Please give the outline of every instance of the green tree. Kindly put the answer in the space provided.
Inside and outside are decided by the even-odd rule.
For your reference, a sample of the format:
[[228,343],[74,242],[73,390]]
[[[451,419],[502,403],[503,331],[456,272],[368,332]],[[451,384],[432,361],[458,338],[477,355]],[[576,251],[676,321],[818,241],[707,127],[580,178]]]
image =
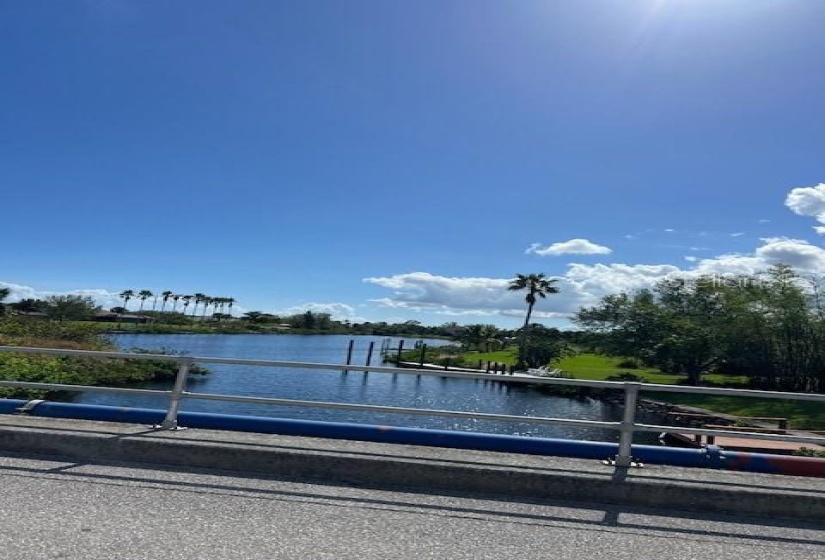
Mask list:
[[43,312],[47,305],[46,301],[37,299],[27,298],[15,303],[8,304],[9,307],[18,312],[26,313]]
[[144,305],[146,300],[154,295],[150,290],[144,289],[139,291],[138,296],[140,303],[138,313],[142,313]]
[[161,302],[161,312],[163,312],[169,300],[173,296],[173,292],[168,290],[165,291],[161,293],[162,298]]
[[46,311],[47,315],[52,318],[60,321],[69,320],[86,320],[99,309],[92,298],[88,296],[68,295],[58,295],[54,296],[49,296],[46,300],[47,304]]
[[197,293],[193,296],[194,298],[194,303],[192,316],[194,317],[197,315],[197,311],[198,305],[205,301],[206,295],[201,293]]
[[760,388],[811,391],[825,389],[825,324],[813,304],[810,292],[788,267],[779,265],[763,274],[722,277],[713,276],[672,278],[658,283],[653,289],[607,296],[598,305],[580,310],[574,321],[589,331],[600,333],[603,348],[611,354],[638,357],[647,364],[669,372],[686,374],[689,384],[699,384],[703,372],[715,370],[746,375]]
[[556,279],[548,279],[544,273],[535,273],[526,275],[519,274],[512,280],[508,286],[508,290],[515,291],[526,291],[525,300],[527,304],[527,311],[520,338],[518,364],[517,362],[516,367],[522,370],[525,366],[525,360],[529,336],[529,326],[532,313],[538,297],[545,298],[547,294],[555,294],[559,292],[559,288],[554,285],[557,281]]
[[205,319],[210,306],[213,306],[213,314],[215,311],[215,306],[217,302],[215,298],[208,296],[204,296],[202,300],[203,305],[201,319]]
[[5,315],[6,313],[6,304],[2,303],[4,299],[5,299],[10,295],[11,291],[9,288],[0,288],[0,316]]
[[460,334],[458,339],[470,349],[485,350],[489,350],[490,346],[497,344],[499,331],[494,325],[488,324],[472,324],[465,326]]
[[724,343],[719,329],[727,313],[722,292],[719,286],[714,286],[711,278],[702,278],[695,280],[671,279],[661,282],[652,290],[641,290],[632,294],[622,293],[605,297],[599,305],[580,310],[573,320],[584,328],[604,333],[608,352],[617,355],[638,357],[647,364],[674,373],[686,373],[690,384],[699,384],[701,373],[719,361],[723,353]]
[[119,298],[123,300],[123,307],[128,310],[128,304],[129,300],[135,296],[135,292],[132,290],[125,290],[119,294]]
[[280,321],[280,318],[274,315],[269,314],[258,311],[249,311],[244,314],[241,319],[248,322],[258,324],[271,323]]
[[183,314],[186,315],[186,313],[187,309],[191,302],[194,296],[190,295],[182,295],[178,297],[183,301]]

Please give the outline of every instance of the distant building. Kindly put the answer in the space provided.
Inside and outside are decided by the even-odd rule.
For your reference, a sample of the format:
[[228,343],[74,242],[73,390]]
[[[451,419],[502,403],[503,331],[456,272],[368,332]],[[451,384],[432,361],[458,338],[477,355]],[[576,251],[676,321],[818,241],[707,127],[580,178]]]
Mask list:
[[92,320],[100,322],[113,322],[141,324],[148,323],[150,319],[150,317],[144,315],[128,314],[120,314],[112,312],[107,312],[103,311],[98,313],[93,316]]

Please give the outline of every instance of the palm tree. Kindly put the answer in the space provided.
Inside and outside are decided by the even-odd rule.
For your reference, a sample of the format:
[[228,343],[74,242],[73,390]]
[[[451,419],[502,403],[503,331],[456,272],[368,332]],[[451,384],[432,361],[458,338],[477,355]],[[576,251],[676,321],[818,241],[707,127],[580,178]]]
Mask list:
[[168,290],[161,293],[162,299],[161,312],[163,312],[168,301],[173,296],[173,292],[172,292]]
[[146,300],[154,295],[150,290],[144,290],[139,291],[138,296],[140,300],[139,313],[141,313],[144,306]]
[[205,295],[202,299],[203,305],[201,320],[205,320],[208,309],[211,304],[213,307],[213,314],[216,306],[217,298],[213,298]]
[[178,297],[183,300],[183,314],[186,315],[186,310],[194,296],[191,295],[183,295]]
[[133,290],[125,290],[119,294],[119,298],[123,300],[123,304],[124,310],[128,311],[128,301],[134,297],[135,293]]
[[225,299],[228,306],[228,315],[232,316],[231,315],[232,307],[235,301],[235,299],[230,297]]
[[213,311],[216,313],[223,313],[223,308],[227,299],[223,297],[216,297],[212,299]]
[[194,296],[194,300],[193,315],[191,316],[195,317],[197,314],[197,308],[199,304],[203,302],[206,297],[205,294],[200,293],[196,293]]
[[530,320],[537,296],[545,298],[547,294],[556,294],[560,290],[554,285],[557,279],[547,279],[544,273],[525,275],[519,274],[509,283],[508,290],[519,291],[526,290],[527,292],[525,299],[528,307],[521,335],[521,342],[519,346],[519,354],[517,368],[522,369],[525,367],[524,361],[526,350]]
[[171,295],[171,299],[173,300],[173,307],[172,311],[175,312],[176,310],[177,302],[181,299],[182,295],[178,294]]

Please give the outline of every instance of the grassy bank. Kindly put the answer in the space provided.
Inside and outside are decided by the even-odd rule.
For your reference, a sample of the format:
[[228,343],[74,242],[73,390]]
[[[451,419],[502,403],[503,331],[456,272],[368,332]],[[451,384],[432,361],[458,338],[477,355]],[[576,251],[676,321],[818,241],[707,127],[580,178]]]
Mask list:
[[[743,417],[777,417],[788,418],[792,428],[816,430],[825,430],[825,405],[820,403],[739,397],[727,397],[707,395],[643,392],[641,396],[654,400],[693,407]],[[626,360],[621,358],[582,353],[558,360],[554,365],[573,378],[578,379],[603,381],[624,373],[629,373],[639,377],[646,383],[666,384],[671,385],[682,384],[685,379],[684,375],[664,373],[654,368],[639,367],[635,368],[621,367]],[[495,362],[511,365],[515,364],[517,351],[514,347],[490,353],[472,353],[463,355],[470,361]],[[747,381],[747,377],[716,374],[708,374],[702,377],[707,384],[726,387],[744,387]]]
[[[177,363],[167,361],[102,359],[36,355],[26,355],[2,352],[0,356],[0,380],[97,386],[120,386],[155,380],[173,379],[177,371]],[[94,323],[65,323],[46,321],[19,321],[12,319],[0,320],[0,346],[28,346],[77,350],[112,351],[116,349],[97,329]],[[13,398],[46,398],[54,400],[66,400],[68,396],[64,393],[2,387],[0,391],[0,397]],[[202,368],[194,368],[192,373],[204,373]]]
[[787,418],[791,429],[801,429],[821,431],[825,431],[825,404],[812,402],[725,396],[644,392],[642,396],[653,400],[705,409],[745,418],[763,417],[780,418]]

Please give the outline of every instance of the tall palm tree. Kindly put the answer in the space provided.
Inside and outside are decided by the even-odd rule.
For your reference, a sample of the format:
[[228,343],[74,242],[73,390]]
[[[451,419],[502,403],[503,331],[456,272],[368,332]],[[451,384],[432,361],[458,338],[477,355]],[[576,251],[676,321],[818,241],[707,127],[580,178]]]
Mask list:
[[208,311],[209,306],[212,305],[213,307],[213,314],[216,303],[216,299],[205,295],[202,299],[203,307],[202,312],[201,319],[205,319]]
[[186,315],[187,308],[189,305],[194,296],[190,295],[183,295],[179,298],[183,300],[183,314]]
[[128,301],[134,297],[135,293],[133,290],[125,290],[119,294],[119,298],[123,300],[123,304],[124,310],[128,311]]
[[161,293],[162,298],[161,311],[162,312],[163,312],[168,301],[173,296],[173,292],[167,290]]
[[173,307],[172,311],[175,312],[178,301],[182,298],[182,295],[178,294],[174,294],[170,297],[173,301]]
[[228,308],[228,313],[231,317],[232,307],[235,301],[235,299],[231,297],[227,297],[229,298],[225,298]]
[[525,358],[530,319],[536,302],[536,296],[543,298],[548,294],[555,294],[560,291],[554,284],[558,281],[555,279],[547,279],[544,273],[534,273],[526,275],[519,274],[509,283],[508,290],[517,291],[526,291],[525,301],[527,302],[527,311],[521,335],[521,342],[519,346],[518,368],[525,368],[524,362]]
[[195,317],[197,314],[197,308],[199,304],[203,302],[206,297],[205,294],[200,293],[196,293],[194,296],[194,300],[193,315],[191,316]]
[[150,290],[143,289],[145,290],[139,290],[138,297],[140,300],[139,313],[141,313],[144,306],[146,300],[154,295]]
[[222,313],[226,298],[220,297],[214,297],[216,298],[211,298],[213,307],[213,313]]

